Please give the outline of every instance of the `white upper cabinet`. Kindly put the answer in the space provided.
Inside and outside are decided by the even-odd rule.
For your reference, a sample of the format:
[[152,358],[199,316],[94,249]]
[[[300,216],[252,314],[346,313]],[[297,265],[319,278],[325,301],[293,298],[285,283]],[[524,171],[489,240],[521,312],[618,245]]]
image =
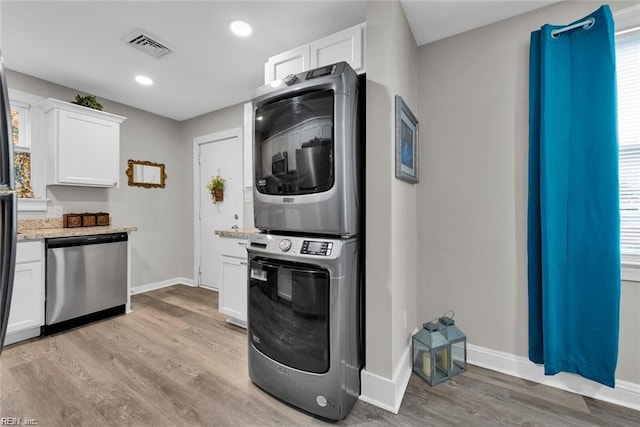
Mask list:
[[310,43],[274,56],[269,58],[265,66],[265,84],[281,79],[290,74],[294,74],[342,61],[346,61],[359,75],[366,71],[365,56],[366,24],[362,23]]
[[290,74],[296,74],[310,69],[310,45],[306,45],[288,51],[269,58],[269,59],[265,65],[265,85],[272,81],[282,79]]
[[315,41],[310,44],[310,69],[345,61],[359,74],[365,71],[364,57],[365,58],[363,41],[364,41],[365,24],[363,23]]
[[120,171],[119,147],[120,131],[120,124],[127,118],[112,114],[49,98],[42,103],[47,119],[48,151],[48,185],[65,185],[99,187],[117,187],[119,183]]

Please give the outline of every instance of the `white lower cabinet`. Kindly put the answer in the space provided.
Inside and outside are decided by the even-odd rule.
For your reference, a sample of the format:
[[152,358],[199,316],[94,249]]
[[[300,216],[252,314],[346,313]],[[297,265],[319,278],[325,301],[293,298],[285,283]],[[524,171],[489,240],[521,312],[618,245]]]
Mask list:
[[44,251],[43,240],[17,242],[16,260],[14,280],[10,311],[5,341],[5,345],[13,343],[40,335],[40,328],[44,323]]
[[219,239],[221,246],[220,251],[221,259],[219,299],[219,311],[229,316],[228,322],[246,328],[247,314],[247,265],[246,240],[232,238],[222,237]]

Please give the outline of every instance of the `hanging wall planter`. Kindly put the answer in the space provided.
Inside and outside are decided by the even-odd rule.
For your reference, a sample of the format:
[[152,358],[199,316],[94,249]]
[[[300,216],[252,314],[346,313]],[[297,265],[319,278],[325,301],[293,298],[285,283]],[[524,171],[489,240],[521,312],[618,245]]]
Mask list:
[[216,203],[224,200],[224,188],[226,180],[219,176],[215,176],[210,179],[207,184],[207,188],[210,192],[212,197],[213,202]]
[[211,191],[212,199],[215,202],[219,202],[224,200],[224,195],[223,190],[218,189],[214,189]]

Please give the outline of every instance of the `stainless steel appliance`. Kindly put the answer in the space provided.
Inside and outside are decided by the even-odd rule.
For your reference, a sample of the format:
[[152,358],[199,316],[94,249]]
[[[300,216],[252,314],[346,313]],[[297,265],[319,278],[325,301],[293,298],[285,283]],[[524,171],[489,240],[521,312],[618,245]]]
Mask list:
[[74,237],[69,237],[46,239],[46,293],[44,334],[48,334],[120,313],[124,313],[127,299],[127,233],[112,233],[108,234]]
[[358,239],[325,238],[267,234],[250,235],[248,244],[249,280],[248,302],[249,374],[253,382],[266,391],[300,408],[328,419],[338,420],[345,417],[359,396],[362,349],[360,251]]
[[363,287],[361,238],[364,234],[363,215],[361,120],[364,96],[359,79],[347,63],[342,62],[284,78],[284,84],[264,86],[258,90],[254,99],[254,204],[255,226],[262,231],[249,238],[248,307],[249,375],[253,382],[271,394],[291,404],[327,419],[340,420],[347,415],[360,393],[360,372],[364,360],[363,329]]
[[362,192],[360,186],[359,126],[360,108],[358,100],[360,88],[357,75],[345,61],[332,65],[290,76],[280,86],[266,85],[257,90],[254,96],[254,171],[255,175],[254,198],[255,227],[274,232],[302,232],[348,237],[360,234],[359,214],[362,201]]
[[10,109],[8,97],[8,92],[4,72],[4,66],[1,51],[0,54],[0,353],[4,342],[8,322],[12,293],[15,264],[16,236],[16,197],[14,191],[13,147],[11,135]]

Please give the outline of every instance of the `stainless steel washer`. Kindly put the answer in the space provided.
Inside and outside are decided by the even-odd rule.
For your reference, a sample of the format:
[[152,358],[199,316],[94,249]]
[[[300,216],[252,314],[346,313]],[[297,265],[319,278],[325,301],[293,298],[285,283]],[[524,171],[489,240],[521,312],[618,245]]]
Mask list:
[[361,295],[359,240],[262,234],[249,236],[248,255],[248,330],[249,374],[252,381],[267,392],[299,408],[328,419],[339,420],[347,415],[360,393],[360,371],[362,366]]

